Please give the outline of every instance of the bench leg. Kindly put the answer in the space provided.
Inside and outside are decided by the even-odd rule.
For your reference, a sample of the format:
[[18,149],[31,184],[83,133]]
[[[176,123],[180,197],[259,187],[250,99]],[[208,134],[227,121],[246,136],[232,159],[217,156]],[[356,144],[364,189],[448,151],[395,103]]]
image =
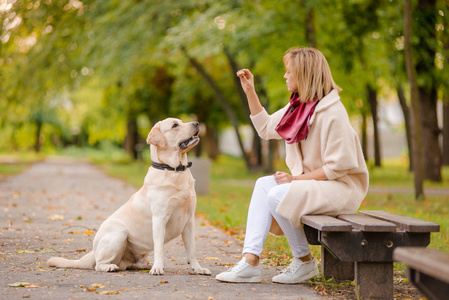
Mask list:
[[338,259],[331,254],[323,245],[321,248],[321,271],[324,277],[327,278],[333,277],[337,280],[354,280],[354,262],[343,262]]
[[393,299],[393,263],[362,262],[355,262],[355,284],[356,294],[363,299]]

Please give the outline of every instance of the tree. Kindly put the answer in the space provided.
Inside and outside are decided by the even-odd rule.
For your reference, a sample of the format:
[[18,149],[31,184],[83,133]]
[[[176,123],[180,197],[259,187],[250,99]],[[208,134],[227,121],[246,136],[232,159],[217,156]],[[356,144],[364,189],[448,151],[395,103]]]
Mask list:
[[443,96],[443,137],[442,160],[443,165],[449,165],[449,70],[449,33],[448,35],[449,27],[449,3],[441,0],[441,4],[439,12],[440,20],[438,27],[438,31],[440,34],[440,39],[443,46],[441,50],[442,54],[443,61],[443,66],[441,69],[442,75],[441,84],[441,88]]
[[409,79],[412,109],[413,139],[413,157],[414,175],[415,199],[420,200],[424,198],[423,181],[422,158],[422,149],[420,113],[419,112],[420,107],[419,102],[419,94],[416,79],[414,59],[413,55],[411,42],[412,34],[412,9],[411,0],[405,0],[404,17],[404,36],[405,52],[407,75]]
[[438,81],[435,75],[435,61],[436,51],[435,44],[437,43],[436,34],[436,21],[437,15],[436,4],[436,0],[419,0],[415,11],[415,22],[412,23],[414,35],[418,42],[414,48],[414,54],[416,58],[416,81],[418,92],[420,118],[421,122],[422,141],[423,151],[423,174],[424,178],[434,181],[441,181],[441,153],[439,143],[440,130],[438,124],[437,112],[436,108],[437,104],[437,93]]

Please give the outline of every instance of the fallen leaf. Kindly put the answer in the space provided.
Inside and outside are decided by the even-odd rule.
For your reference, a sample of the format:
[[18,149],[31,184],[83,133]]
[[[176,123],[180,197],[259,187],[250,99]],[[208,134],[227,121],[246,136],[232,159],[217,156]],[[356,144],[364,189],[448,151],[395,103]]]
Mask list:
[[217,257],[206,257],[206,260],[221,260]]
[[162,284],[168,283],[168,281],[160,281],[161,285]]
[[91,230],[87,230],[83,232],[84,235],[93,236],[93,232]]
[[50,215],[46,218],[52,221],[57,221],[64,220],[64,216],[57,214],[52,214],[54,215]]
[[98,294],[102,295],[112,295],[119,294],[119,291],[117,290],[112,290],[108,291],[103,291]]
[[105,288],[105,286],[101,284],[95,283],[90,285],[92,286],[90,287],[95,288]]
[[96,291],[95,287],[94,289],[91,289],[83,285],[79,286],[82,288],[84,288],[84,291],[87,292],[96,292]]
[[14,283],[8,283],[8,286],[15,287],[25,287],[26,285],[30,285],[30,283],[24,282],[16,282]]
[[35,253],[35,251],[31,251],[22,249],[17,251],[15,252],[17,253]]

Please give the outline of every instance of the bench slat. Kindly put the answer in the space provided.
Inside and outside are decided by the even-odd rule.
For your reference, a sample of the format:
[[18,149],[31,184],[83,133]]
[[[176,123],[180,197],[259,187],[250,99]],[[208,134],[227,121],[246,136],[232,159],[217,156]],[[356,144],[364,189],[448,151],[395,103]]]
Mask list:
[[399,228],[408,232],[440,232],[440,224],[413,218],[392,213],[389,212],[372,210],[368,211],[362,210],[364,211],[359,211],[359,214],[367,215],[378,219],[387,221],[396,224]]
[[306,215],[302,217],[301,222],[304,224],[321,231],[335,231],[339,232],[342,231],[347,232],[352,231],[352,225],[349,223],[330,216],[322,215]]
[[351,215],[339,215],[338,218],[351,223],[353,228],[366,232],[396,232],[396,225],[392,223],[382,220],[374,218],[364,215]]
[[399,247],[394,250],[393,255],[393,259],[396,261],[402,262],[406,264],[410,267],[425,274],[429,275],[442,281],[449,283],[449,255],[440,251],[434,249],[428,248],[418,247]]

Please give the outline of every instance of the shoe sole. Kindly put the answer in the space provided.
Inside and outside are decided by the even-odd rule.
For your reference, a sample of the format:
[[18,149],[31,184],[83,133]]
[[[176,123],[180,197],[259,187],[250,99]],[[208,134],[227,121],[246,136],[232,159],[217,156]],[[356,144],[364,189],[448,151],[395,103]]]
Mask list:
[[272,282],[276,283],[287,284],[295,284],[303,282],[315,276],[319,275],[319,271],[320,270],[317,269],[313,270],[307,274],[295,280],[289,281],[284,281],[272,279]]
[[257,277],[245,278],[246,277],[241,277],[230,279],[221,279],[216,277],[216,280],[224,282],[237,283],[260,283],[262,280],[263,279],[259,276],[255,276]]

